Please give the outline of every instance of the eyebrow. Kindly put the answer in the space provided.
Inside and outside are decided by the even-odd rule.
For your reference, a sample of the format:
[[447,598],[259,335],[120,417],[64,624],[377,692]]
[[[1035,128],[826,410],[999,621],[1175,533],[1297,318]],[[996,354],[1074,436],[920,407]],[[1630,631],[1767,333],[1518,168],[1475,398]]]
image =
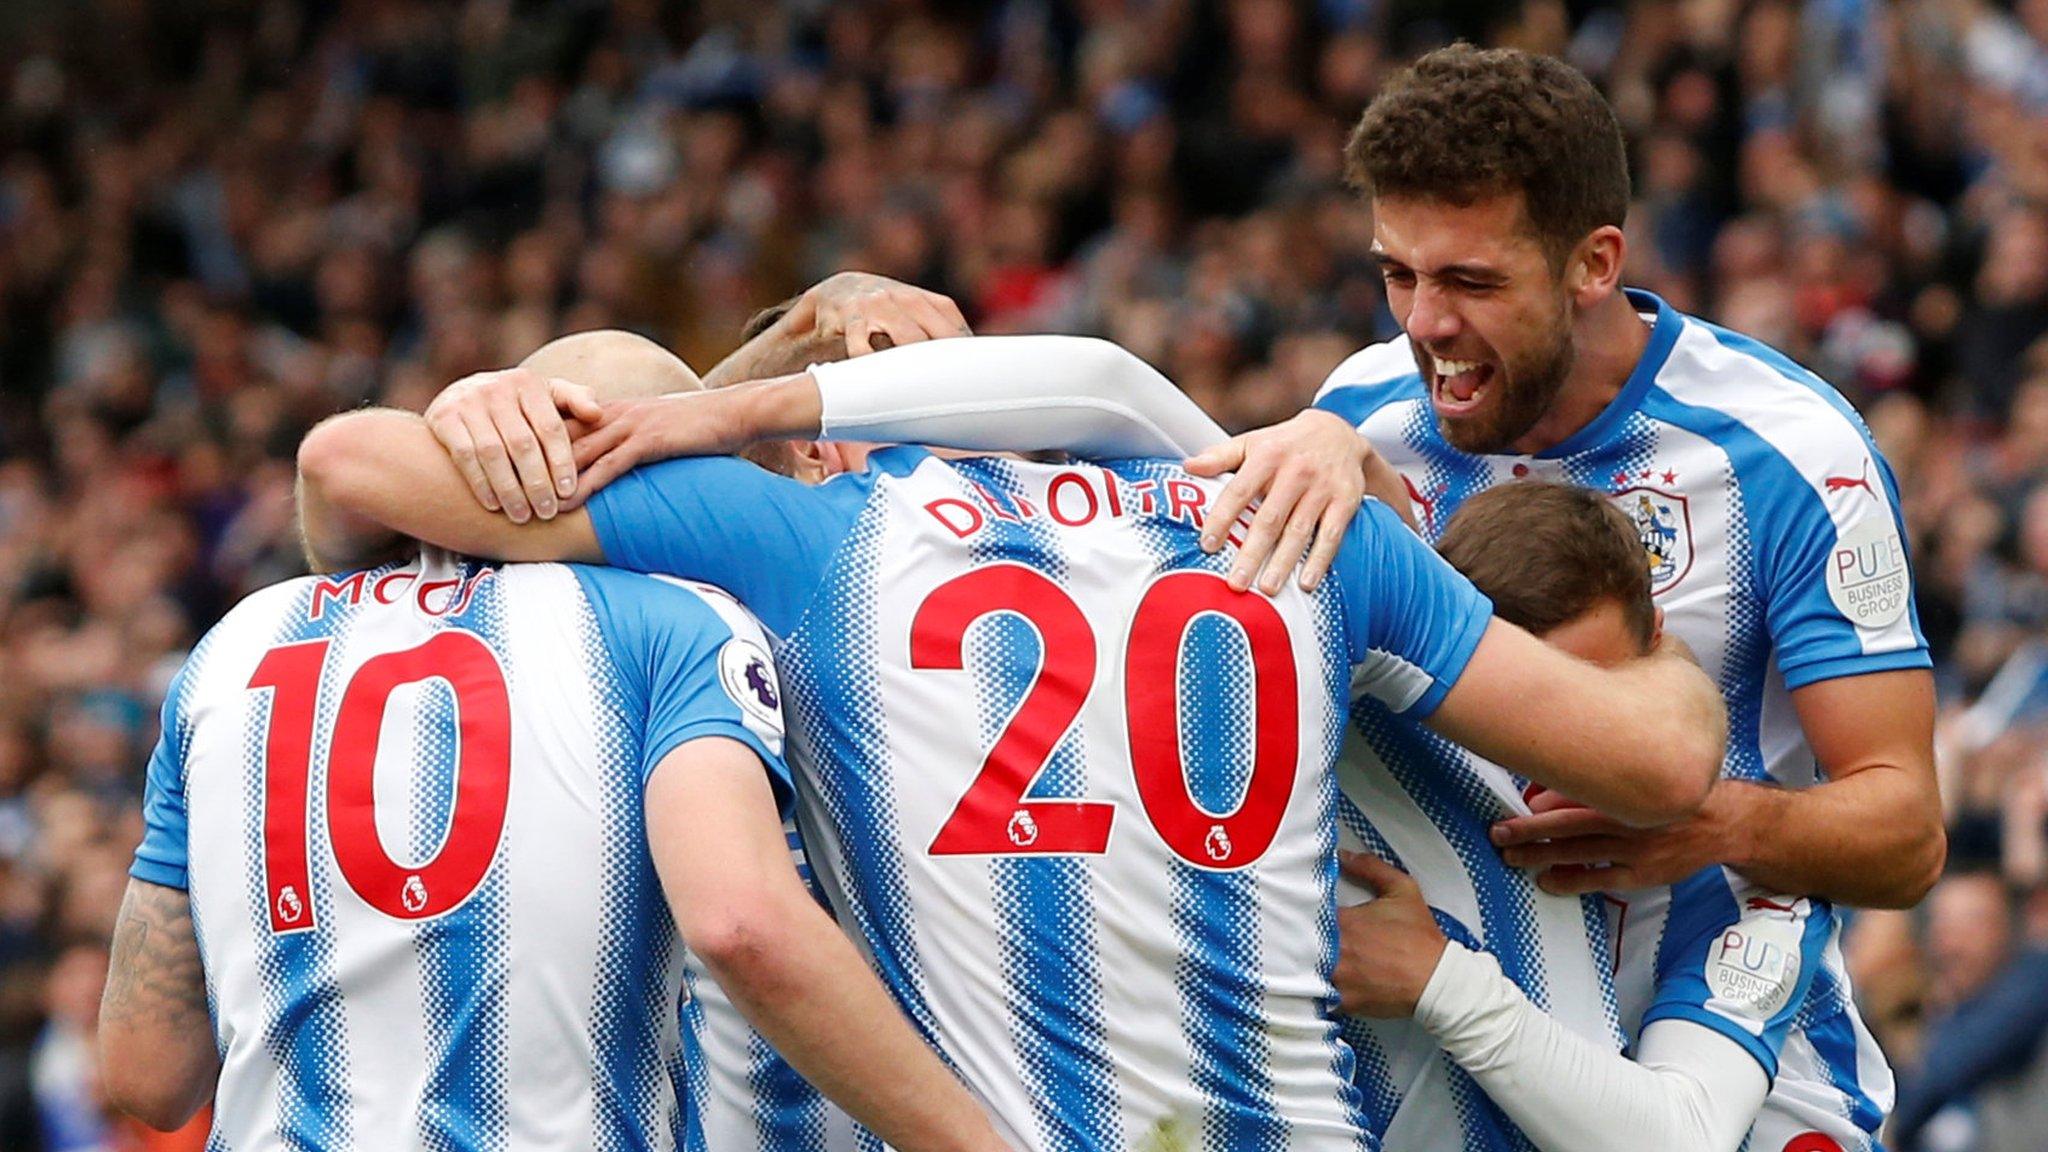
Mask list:
[[[1505,282],[1507,277],[1502,271],[1486,265],[1463,263],[1442,266],[1426,273],[1436,279],[1455,278],[1482,282],[1495,283]],[[1407,264],[1382,251],[1371,251],[1371,257],[1384,270],[1391,267],[1416,271]]]

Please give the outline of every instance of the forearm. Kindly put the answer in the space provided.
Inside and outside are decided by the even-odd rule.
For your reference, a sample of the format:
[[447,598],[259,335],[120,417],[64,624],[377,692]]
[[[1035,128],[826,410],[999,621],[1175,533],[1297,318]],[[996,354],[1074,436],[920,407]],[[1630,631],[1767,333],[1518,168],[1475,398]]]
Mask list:
[[398,533],[369,519],[347,513],[328,500],[322,485],[308,482],[302,475],[297,487],[297,508],[303,552],[309,568],[312,572],[329,572],[364,566],[403,547],[403,537]]
[[376,524],[388,533],[379,542],[386,547],[393,538],[416,539],[466,554],[509,560],[601,560],[587,516],[570,512],[551,520],[516,524],[481,507],[421,416],[393,409],[366,409],[327,420],[307,434],[297,457],[308,546],[327,562],[360,562],[366,557],[331,555],[327,548],[359,549],[369,544],[355,524]]
[[1057,449],[1100,458],[1191,455],[1225,441],[1226,433],[1168,379],[1120,346],[1099,339],[1058,336],[1013,336],[925,342],[838,363],[817,365],[812,371],[822,396],[822,434],[831,439],[933,444],[975,451]]
[[[1699,669],[1672,648],[1607,669],[1576,659],[1497,619],[1428,724],[1442,734],[1493,761],[1628,825],[1653,826],[1692,816],[1708,798],[1726,750],[1726,713],[1717,690]],[[1642,740],[1643,732],[1659,733],[1656,741]]]
[[1488,956],[1450,944],[1417,1007],[1416,1018],[1544,1152],[1633,1152],[1644,1147],[1681,1152],[1732,1152],[1740,1145],[1769,1089],[1762,1068],[1743,1050],[1689,1022],[1654,1022],[1645,1034],[1641,1064],[1590,1043],[1532,1005]]
[[117,920],[98,1028],[103,1090],[113,1104],[155,1128],[168,1131],[182,1126],[210,1096],[220,1067],[206,997],[201,958],[185,892],[131,879]]
[[792,884],[793,898],[778,901],[781,907],[760,909],[762,930],[751,946],[704,959],[717,981],[752,1024],[798,1072],[893,1147],[906,1150],[1000,1147],[988,1120],[970,1094],[918,1036],[858,953],[821,909]]
[[1919,818],[1926,805],[1922,788],[1907,771],[1877,765],[1838,779],[1797,790],[1732,780],[1718,784],[1708,806],[1725,831],[1726,855],[1722,862],[1759,884],[1777,891],[1816,895],[1845,905],[1876,908],[1909,908],[1916,904],[1939,874],[1945,857],[1945,835],[1937,818]]

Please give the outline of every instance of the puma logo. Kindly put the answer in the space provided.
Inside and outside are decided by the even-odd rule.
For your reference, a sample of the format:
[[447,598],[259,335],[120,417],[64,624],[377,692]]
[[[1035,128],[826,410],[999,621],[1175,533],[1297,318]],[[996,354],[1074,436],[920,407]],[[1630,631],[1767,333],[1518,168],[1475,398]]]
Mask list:
[[1831,493],[1850,489],[1859,488],[1874,496],[1874,489],[1869,478],[1870,461],[1866,459],[1863,464],[1862,472],[1858,477],[1836,476],[1824,477],[1825,490]]

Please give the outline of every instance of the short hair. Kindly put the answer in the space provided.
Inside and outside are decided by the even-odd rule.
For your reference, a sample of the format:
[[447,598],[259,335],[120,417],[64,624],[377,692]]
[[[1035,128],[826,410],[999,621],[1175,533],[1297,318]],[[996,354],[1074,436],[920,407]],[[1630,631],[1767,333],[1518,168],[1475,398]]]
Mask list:
[[777,323],[790,312],[801,298],[801,293],[755,313],[744,325],[740,337],[742,344],[749,342]]
[[1576,245],[1599,226],[1623,226],[1631,194],[1625,142],[1613,109],[1585,75],[1557,59],[1513,48],[1482,49],[1460,42],[1428,53],[1390,80],[1366,109],[1345,146],[1346,176],[1371,197],[1410,197],[1465,206],[1487,198],[1520,192],[1532,231],[1558,268]]
[[1498,486],[1469,498],[1450,520],[1439,542],[1439,553],[1493,601],[1497,616],[1540,636],[1581,616],[1605,600],[1619,604],[1631,633],[1647,648],[1656,628],[1648,560],[1639,535],[1629,518],[1605,496],[1593,490],[1559,482],[1526,480]]

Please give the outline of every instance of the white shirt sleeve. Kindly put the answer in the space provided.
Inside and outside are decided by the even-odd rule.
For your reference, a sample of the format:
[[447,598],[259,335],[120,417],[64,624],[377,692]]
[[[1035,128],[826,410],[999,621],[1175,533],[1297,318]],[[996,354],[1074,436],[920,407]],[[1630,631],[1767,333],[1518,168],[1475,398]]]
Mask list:
[[1754,1057],[1732,1041],[1694,1022],[1672,1019],[1654,1021],[1642,1032],[1635,1061],[1587,1041],[1533,1005],[1502,972],[1495,958],[1451,942],[1418,1004],[1415,1017],[1543,1152],[1637,1152],[1648,1147],[1673,1152],[1736,1152],[1751,1128],[1769,1090],[1769,1078]]
[[810,366],[822,400],[822,434],[828,439],[925,444],[976,450],[1033,450],[1051,448],[1095,458],[1190,455],[1227,440],[1227,434],[1168,379],[1129,351],[1109,341],[1084,337],[1030,335],[975,337],[924,341],[849,360]]

